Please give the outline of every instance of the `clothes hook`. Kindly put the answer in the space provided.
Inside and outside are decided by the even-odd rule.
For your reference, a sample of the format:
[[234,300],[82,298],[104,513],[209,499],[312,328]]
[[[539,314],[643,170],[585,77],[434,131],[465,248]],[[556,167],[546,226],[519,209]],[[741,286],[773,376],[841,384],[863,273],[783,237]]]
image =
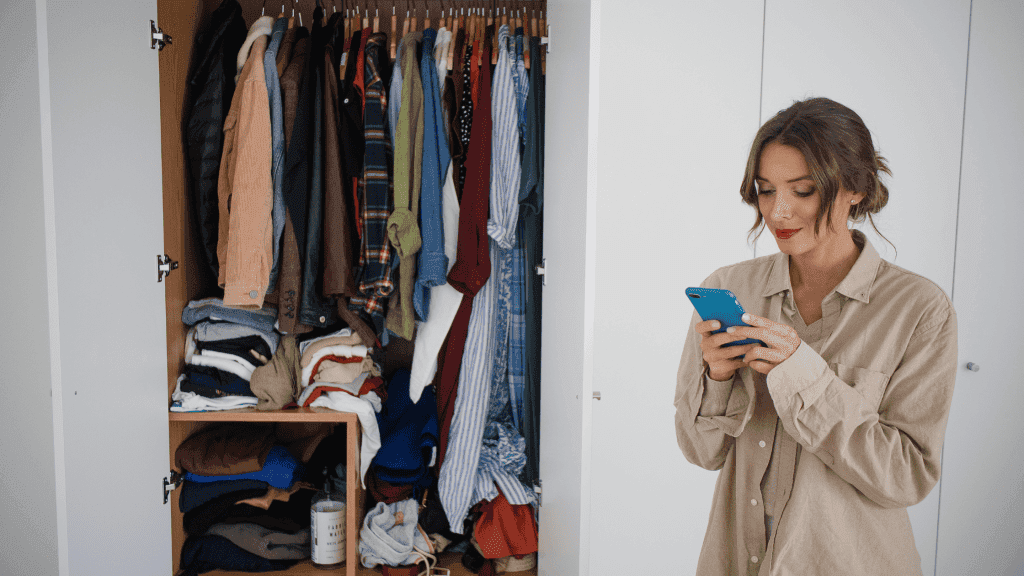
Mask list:
[[265,8],[266,0],[264,0],[261,10],[261,17],[264,16],[265,16]]

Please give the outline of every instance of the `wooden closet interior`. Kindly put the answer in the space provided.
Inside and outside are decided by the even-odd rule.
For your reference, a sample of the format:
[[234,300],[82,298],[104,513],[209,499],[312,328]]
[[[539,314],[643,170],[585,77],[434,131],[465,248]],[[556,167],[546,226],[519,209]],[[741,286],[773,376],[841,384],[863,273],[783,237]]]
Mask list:
[[[171,37],[171,43],[163,49],[159,59],[164,229],[164,251],[178,266],[165,279],[167,352],[167,385],[168,405],[177,380],[185,365],[185,339],[188,328],[181,320],[182,311],[191,300],[223,294],[202,264],[194,234],[194,211],[191,207],[183,145],[183,115],[188,96],[188,76],[198,34],[220,2],[216,0],[158,0],[158,23],[161,30]],[[283,411],[257,411],[253,409],[227,412],[169,413],[169,469],[174,470],[175,449],[191,434],[213,423],[222,422],[275,422],[295,426],[345,426],[347,451],[346,576],[355,576],[358,567],[357,536],[365,510],[365,496],[357,476],[360,435],[356,415],[319,408],[302,408]],[[438,19],[468,15],[471,10],[481,10],[484,16],[498,14],[499,25],[503,15],[513,24],[513,16],[518,10],[525,24],[532,23],[540,36],[546,36],[545,1],[498,2],[458,1],[368,1],[355,2],[321,2],[327,18],[335,11],[349,11],[351,16],[365,17],[370,28],[378,18],[379,30],[388,34],[391,43],[392,18],[400,40],[408,17],[410,29],[438,28]],[[282,13],[291,16],[293,11],[306,27],[310,27],[316,2],[312,0],[286,3],[240,0],[246,25],[250,25],[263,14],[276,16]],[[178,507],[178,490],[170,490],[173,572],[178,573],[181,550],[185,539],[182,516]],[[385,350],[385,363],[394,367],[411,366],[412,343],[395,337]],[[281,574],[293,575],[325,573],[306,560]]]

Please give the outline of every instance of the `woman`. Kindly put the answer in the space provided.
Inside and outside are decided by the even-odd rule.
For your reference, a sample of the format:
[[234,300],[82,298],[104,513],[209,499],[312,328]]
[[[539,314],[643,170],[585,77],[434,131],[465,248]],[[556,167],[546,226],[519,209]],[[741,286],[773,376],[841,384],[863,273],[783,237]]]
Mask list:
[[[687,459],[703,468],[720,471],[697,573],[703,575],[765,574],[836,575],[922,574],[906,508],[923,500],[939,479],[939,461],[955,375],[957,348],[956,316],[949,298],[933,282],[881,259],[864,234],[845,225],[876,213],[887,204],[888,192],[878,175],[890,172],[858,114],[824,97],[794,103],[763,125],[754,139],[741,188],[742,199],[758,211],[753,231],[765,226],[775,237],[781,252],[721,268],[708,277],[701,286],[730,289],[746,309],[746,326],[711,335],[720,325],[694,314],[679,366],[675,399],[677,441]],[[759,339],[767,345],[722,346],[726,343],[747,338]]]

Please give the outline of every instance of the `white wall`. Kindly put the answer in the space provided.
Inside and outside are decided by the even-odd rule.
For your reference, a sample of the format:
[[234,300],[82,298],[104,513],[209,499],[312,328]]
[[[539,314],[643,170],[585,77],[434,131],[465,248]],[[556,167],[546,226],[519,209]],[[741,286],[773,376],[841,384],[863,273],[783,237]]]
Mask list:
[[0,574],[37,575],[57,574],[57,544],[53,424],[50,389],[50,359],[46,246],[44,228],[43,159],[35,2],[31,0],[7,0],[0,23],[0,72],[3,88],[0,92],[0,234],[0,266],[4,294],[0,301],[0,317],[5,321],[0,336],[0,377],[6,412],[0,424]]

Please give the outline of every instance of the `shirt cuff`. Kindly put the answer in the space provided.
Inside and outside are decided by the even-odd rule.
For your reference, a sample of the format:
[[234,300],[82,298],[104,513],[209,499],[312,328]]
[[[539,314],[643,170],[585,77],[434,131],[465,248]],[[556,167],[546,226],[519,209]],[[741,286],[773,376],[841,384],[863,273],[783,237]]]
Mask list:
[[702,373],[704,389],[698,415],[704,417],[725,415],[728,405],[728,401],[732,391],[734,377],[723,381],[714,380],[710,377],[707,369],[705,368]]
[[831,372],[825,360],[809,345],[801,340],[801,344],[791,356],[773,368],[768,374],[766,379],[769,391],[777,406],[799,393],[803,406],[811,405],[824,391],[827,387],[830,379],[825,376]]

